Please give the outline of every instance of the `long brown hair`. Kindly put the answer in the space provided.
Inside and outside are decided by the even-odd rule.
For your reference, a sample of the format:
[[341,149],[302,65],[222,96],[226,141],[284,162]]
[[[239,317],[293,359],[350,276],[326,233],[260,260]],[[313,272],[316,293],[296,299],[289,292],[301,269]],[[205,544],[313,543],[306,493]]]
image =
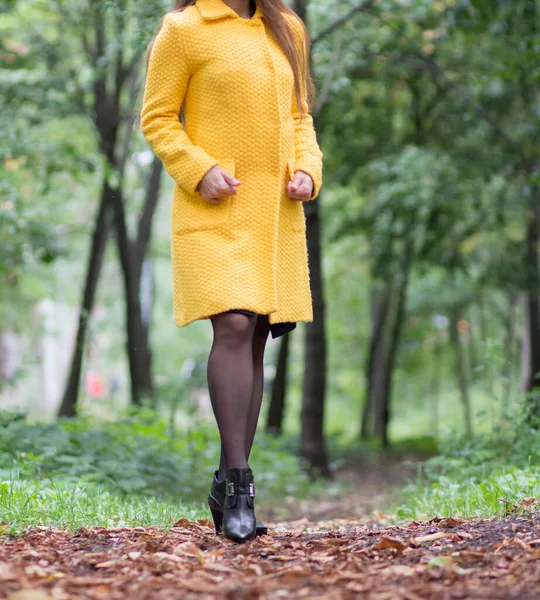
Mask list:
[[[300,18],[280,0],[257,0],[265,21],[268,25],[288,59],[294,74],[296,99],[302,117],[313,107],[315,96],[315,89],[310,70],[310,40],[306,27]],[[295,41],[295,33],[282,13],[286,13],[297,19],[303,29],[305,44],[305,48],[299,48]],[[177,12],[196,4],[196,0],[176,0],[174,7],[171,12]],[[306,106],[302,98],[304,89],[307,97],[308,106]],[[152,46],[151,42],[147,52],[149,58]]]

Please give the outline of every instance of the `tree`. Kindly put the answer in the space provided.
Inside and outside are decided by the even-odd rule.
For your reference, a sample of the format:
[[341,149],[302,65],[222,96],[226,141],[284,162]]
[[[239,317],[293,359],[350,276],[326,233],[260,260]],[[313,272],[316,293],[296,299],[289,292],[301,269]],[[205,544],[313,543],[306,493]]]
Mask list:
[[[325,320],[325,308],[322,267],[320,201],[316,199],[305,206],[307,243],[313,305],[313,322],[306,325],[305,332],[305,353],[301,421],[300,455],[314,471],[324,476],[330,476],[324,433],[324,415],[327,387],[327,346]],[[323,40],[331,33],[336,32],[350,21],[359,12],[373,3],[360,1],[344,15],[339,16],[318,34],[312,37],[312,48]],[[328,98],[329,88],[333,78],[336,64],[335,59],[327,68],[326,80],[314,112],[314,124],[320,140],[324,133],[324,123],[320,115]],[[304,23],[308,22],[309,0],[294,0],[293,7]]]
[[[66,3],[63,7],[72,31],[80,34],[85,64],[92,70],[93,78],[91,100],[87,101],[81,89],[78,95],[80,111],[91,115],[100,139],[100,149],[104,158],[104,180],[92,238],[75,346],[69,375],[60,410],[61,416],[72,416],[75,412],[88,319],[92,309],[103,260],[103,256],[111,224],[114,223],[117,244],[123,277],[126,306],[126,350],[129,361],[132,403],[140,403],[143,397],[151,397],[153,393],[151,373],[151,356],[148,337],[148,323],[143,322],[139,293],[142,269],[150,238],[152,218],[158,201],[161,166],[155,161],[150,172],[145,204],[141,214],[136,238],[132,242],[127,228],[123,178],[132,135],[133,107],[139,92],[142,49],[138,31],[128,17],[131,13],[135,17],[142,12],[128,0],[119,0],[114,3],[93,2],[83,7],[74,7]],[[160,6],[150,3],[155,13]]]

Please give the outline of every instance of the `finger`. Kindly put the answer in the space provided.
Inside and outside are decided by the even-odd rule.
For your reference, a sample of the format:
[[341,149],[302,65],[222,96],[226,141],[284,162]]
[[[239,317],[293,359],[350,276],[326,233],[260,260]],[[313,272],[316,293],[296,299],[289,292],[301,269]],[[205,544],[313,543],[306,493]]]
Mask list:
[[311,195],[313,188],[312,184],[309,178],[305,178],[300,187],[298,188],[297,193],[303,196],[306,195],[308,198]]
[[296,172],[295,178],[293,182],[293,191],[298,192],[304,184],[305,182],[306,176],[307,175],[302,172]]
[[294,193],[294,198],[300,200],[307,200],[310,198],[311,194],[310,188],[306,186],[303,186],[295,192]]
[[237,194],[236,193],[236,188],[226,184],[222,183],[217,189],[216,193],[215,195],[221,198],[225,198],[229,196]]
[[298,197],[298,192],[291,189],[292,187],[292,182],[290,182],[288,186],[288,190],[287,190],[289,198],[292,200],[296,201],[300,201],[303,199],[300,197]]
[[297,192],[296,191],[298,188],[298,174],[296,174],[293,180],[293,181],[290,182],[290,187],[293,192]]
[[225,171],[222,174],[222,176],[225,181],[229,186],[233,186],[235,187],[239,185],[240,185],[241,181],[235,178]]

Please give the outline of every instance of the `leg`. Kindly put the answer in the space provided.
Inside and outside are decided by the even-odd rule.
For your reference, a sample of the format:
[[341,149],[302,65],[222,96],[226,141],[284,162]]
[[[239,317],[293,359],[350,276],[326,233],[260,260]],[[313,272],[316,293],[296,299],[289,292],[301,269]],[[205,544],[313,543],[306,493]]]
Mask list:
[[252,349],[252,355],[254,376],[253,389],[247,423],[245,452],[248,460],[250,454],[257,428],[263,396],[264,374],[264,354],[270,329],[267,315],[258,315],[253,338]]
[[231,313],[222,313],[211,318],[214,331],[214,340],[208,362],[208,385],[213,408],[222,441],[222,458],[220,466],[219,481],[224,479],[226,469],[247,467],[246,444],[246,432],[253,388],[253,368],[252,345],[256,319],[241,314]]

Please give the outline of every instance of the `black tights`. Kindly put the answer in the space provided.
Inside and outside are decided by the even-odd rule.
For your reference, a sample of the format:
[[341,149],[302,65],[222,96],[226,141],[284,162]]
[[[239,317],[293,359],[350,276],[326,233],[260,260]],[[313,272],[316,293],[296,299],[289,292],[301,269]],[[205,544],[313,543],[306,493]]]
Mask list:
[[270,328],[267,315],[256,315],[252,317],[232,312],[226,312],[211,317],[214,333],[214,339],[208,362],[208,385],[213,409],[221,436],[221,453],[218,480],[222,481],[225,477],[226,470],[230,468],[243,468],[247,466],[257,427],[262,401],[264,376],[263,371],[264,352]]

